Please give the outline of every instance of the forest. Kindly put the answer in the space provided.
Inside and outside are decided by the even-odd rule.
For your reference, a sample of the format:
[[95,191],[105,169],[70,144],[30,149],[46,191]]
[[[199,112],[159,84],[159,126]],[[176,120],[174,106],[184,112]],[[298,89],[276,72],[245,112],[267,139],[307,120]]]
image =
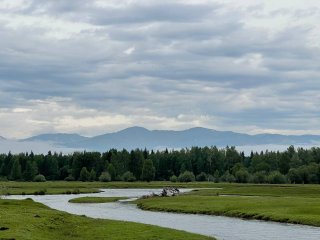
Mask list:
[[50,151],[46,154],[23,153],[17,154],[8,153],[0,155],[0,180],[23,181],[52,181],[56,180],[77,181],[167,181],[177,182],[204,181],[250,183],[262,183],[279,184],[283,183],[304,184],[320,184],[320,148],[302,149],[291,146],[284,152],[265,151],[261,152],[251,152],[250,156],[246,156],[243,152],[237,151],[235,147],[227,147],[222,149],[214,147],[193,147],[189,149],[156,151],[144,149],[137,149],[132,151],[111,149],[103,153],[97,152],[75,152],[71,154],[54,153]]

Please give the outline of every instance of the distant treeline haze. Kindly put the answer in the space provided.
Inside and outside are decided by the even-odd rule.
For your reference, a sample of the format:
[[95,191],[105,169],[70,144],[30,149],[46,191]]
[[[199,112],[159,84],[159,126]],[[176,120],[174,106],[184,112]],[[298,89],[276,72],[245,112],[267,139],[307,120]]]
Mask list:
[[112,149],[104,153],[94,152],[77,152],[67,155],[49,152],[45,154],[23,153],[14,155],[10,153],[0,155],[0,180],[40,181],[51,180],[112,181],[132,181],[141,180],[145,181],[158,180],[166,180],[186,182],[195,180],[202,181],[256,183],[320,183],[320,148],[313,148],[308,150],[291,146],[285,152],[269,152],[253,153],[249,156],[245,156],[243,152],[238,152],[233,146],[222,149],[215,147],[194,147],[177,151],[151,151],[138,149],[130,151],[124,150],[120,151]]

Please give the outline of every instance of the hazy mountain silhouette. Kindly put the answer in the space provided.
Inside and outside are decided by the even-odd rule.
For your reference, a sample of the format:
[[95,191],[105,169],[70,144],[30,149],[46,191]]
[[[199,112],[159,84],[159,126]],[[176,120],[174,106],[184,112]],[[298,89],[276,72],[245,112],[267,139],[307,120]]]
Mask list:
[[56,145],[68,148],[75,148],[102,151],[105,151],[111,148],[122,149],[124,148],[128,150],[138,148],[156,149],[171,148],[180,148],[196,146],[214,146],[223,147],[228,146],[265,145],[269,144],[280,145],[316,145],[320,143],[320,135],[291,135],[269,134],[262,134],[252,135],[227,131],[218,131],[210,129],[198,127],[180,131],[166,130],[151,130],[141,127],[131,127],[117,132],[100,135],[93,137],[86,137],[76,134],[43,134],[21,140],[22,141],[27,141],[50,142]]

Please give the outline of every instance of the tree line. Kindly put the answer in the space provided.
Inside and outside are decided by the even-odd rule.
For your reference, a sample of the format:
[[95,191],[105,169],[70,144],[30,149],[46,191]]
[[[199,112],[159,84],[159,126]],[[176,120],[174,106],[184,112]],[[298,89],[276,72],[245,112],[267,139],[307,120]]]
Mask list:
[[228,147],[221,149],[214,147],[193,147],[189,149],[154,151],[139,149],[129,151],[112,149],[104,153],[96,152],[75,152],[71,154],[53,153],[41,154],[27,153],[13,154],[9,153],[0,155],[0,180],[29,181],[63,180],[72,181],[147,181],[155,180],[160,181],[166,180],[186,182],[191,181],[203,181],[253,183],[312,183],[316,184],[320,183],[320,148],[305,149],[301,148],[295,149],[292,145],[285,152],[273,151],[251,152],[250,156],[246,156],[243,152],[237,151],[235,147]]

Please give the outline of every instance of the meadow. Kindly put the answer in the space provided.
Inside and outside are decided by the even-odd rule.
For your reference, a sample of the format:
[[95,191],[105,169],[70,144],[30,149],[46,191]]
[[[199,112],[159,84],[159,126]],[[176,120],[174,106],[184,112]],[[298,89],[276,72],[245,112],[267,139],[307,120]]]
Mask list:
[[141,182],[88,182],[74,181],[70,182],[64,181],[58,181],[36,182],[22,182],[6,181],[4,182],[0,182],[0,194],[5,195],[9,194],[10,195],[32,195],[35,193],[43,192],[46,194],[63,194],[92,193],[96,193],[100,191],[100,189],[109,188],[160,188],[173,186],[181,188],[210,188],[218,186],[211,182],[201,182],[179,183],[174,183],[167,181]]
[[162,198],[158,197],[138,200],[137,203],[140,208],[146,210],[174,212],[199,214],[220,215],[250,219],[254,219],[272,221],[320,226],[320,185],[257,185],[235,184],[217,184],[216,187],[221,187],[221,189],[198,189],[193,192],[174,197]]
[[75,240],[100,240],[104,239],[113,240],[119,240],[128,239],[137,240],[144,239],[151,240],[155,239],[164,240],[174,239],[183,240],[208,240],[213,238],[203,236],[154,226],[129,222],[116,221],[96,219],[89,218],[85,216],[77,216],[51,209],[39,203],[29,200],[8,200],[0,199],[0,207],[1,211],[0,218],[0,240],[6,240],[13,239],[20,240],[41,240],[45,239],[50,240],[62,239]]
[[[146,210],[197,214],[220,215],[243,218],[320,226],[320,185],[302,185],[284,184],[280,185],[260,184],[246,184],[224,183],[200,182],[181,183],[163,182],[110,182],[106,183],[98,182],[76,182],[56,181],[54,182],[0,182],[0,189],[2,195],[43,193],[44,194],[70,194],[98,192],[103,188],[161,188],[169,186],[194,189],[192,192],[173,197],[154,197],[136,200],[139,208]],[[97,220],[61,213],[30,201],[0,200],[2,212],[0,222],[2,227],[16,228],[15,236],[33,231],[32,227],[25,229],[18,220],[31,218],[27,223],[44,226],[44,232],[51,232],[50,227],[44,225],[48,220],[53,227],[66,224],[66,230],[56,234],[67,234],[67,229],[74,225],[85,224],[89,226],[94,225],[98,228],[112,223],[112,229],[105,230],[105,234],[117,231],[117,222]],[[116,201],[120,198],[107,198],[91,197],[79,198],[75,197],[70,201],[78,203],[92,203]],[[166,239],[159,228],[153,233],[147,231],[145,235],[135,235],[142,237],[139,239],[153,239],[149,236],[160,234],[163,238],[154,237],[157,239]],[[126,223],[128,234],[136,229],[143,231],[144,225],[133,224],[131,230],[131,223]],[[87,234],[85,230],[79,229],[80,233],[71,239],[80,239]],[[42,222],[38,218],[32,219],[38,212],[43,212],[42,215],[47,217],[41,217]],[[0,232],[1,237],[8,232]],[[37,232],[37,236],[41,239],[41,234]],[[181,233],[176,233],[178,240]],[[95,239],[100,239],[98,234]],[[20,214],[22,218],[16,218]]]

